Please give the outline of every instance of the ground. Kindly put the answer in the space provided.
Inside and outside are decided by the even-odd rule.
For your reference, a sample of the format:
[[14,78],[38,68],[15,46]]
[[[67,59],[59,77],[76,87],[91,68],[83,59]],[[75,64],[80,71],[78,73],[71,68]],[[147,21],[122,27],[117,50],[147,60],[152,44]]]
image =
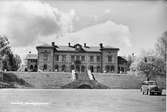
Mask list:
[[101,90],[93,89],[60,89],[1,89],[0,92],[0,112],[165,112],[166,110],[166,93],[164,90],[162,96],[152,96],[142,95],[139,90],[140,89],[99,89]]

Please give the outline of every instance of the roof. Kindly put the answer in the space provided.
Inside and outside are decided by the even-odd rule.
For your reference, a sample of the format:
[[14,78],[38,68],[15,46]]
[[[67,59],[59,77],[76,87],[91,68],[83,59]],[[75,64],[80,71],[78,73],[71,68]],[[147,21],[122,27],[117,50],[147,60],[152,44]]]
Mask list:
[[[58,46],[58,48],[55,48],[59,51],[75,51],[77,50],[73,47],[65,46]],[[100,52],[99,47],[88,47],[90,48],[81,47],[85,50],[83,51],[90,51],[99,52],[99,50]]]
[[99,47],[97,46],[87,46],[85,47],[79,44],[75,44],[74,46],[56,46],[58,45],[53,46],[46,44],[44,45],[37,46],[37,48],[56,48],[57,51],[76,51],[76,46],[81,46],[82,49],[87,52],[101,52],[101,50],[112,50],[110,49],[115,50],[119,50],[119,48],[110,47],[110,46],[105,47],[105,46],[101,49],[99,45]]
[[30,53],[26,55],[26,59],[37,59],[39,57],[35,54],[32,54]]

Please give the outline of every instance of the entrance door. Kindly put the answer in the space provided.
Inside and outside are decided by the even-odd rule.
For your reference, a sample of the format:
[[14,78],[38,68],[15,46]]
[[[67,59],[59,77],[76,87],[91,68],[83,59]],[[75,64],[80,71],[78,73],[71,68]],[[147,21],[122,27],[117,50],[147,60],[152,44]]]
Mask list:
[[94,68],[95,67],[91,66],[90,67],[91,72],[94,72]]

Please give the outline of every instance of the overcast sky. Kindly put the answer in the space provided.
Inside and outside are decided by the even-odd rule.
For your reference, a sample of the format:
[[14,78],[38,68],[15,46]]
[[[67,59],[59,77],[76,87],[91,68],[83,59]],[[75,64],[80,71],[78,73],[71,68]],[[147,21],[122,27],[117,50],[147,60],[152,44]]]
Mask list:
[[1,10],[0,11],[0,34],[5,35],[9,38],[13,51],[18,54],[23,58],[29,51],[36,53],[36,49],[35,46],[47,43],[49,44],[53,41],[59,45],[66,45],[70,42],[75,43],[86,43],[91,46],[97,46],[101,42],[107,45],[120,48],[119,55],[126,55],[134,53],[137,55],[143,50],[148,50],[153,48],[157,38],[161,36],[164,31],[167,31],[167,3],[163,1],[122,1],[64,1],[37,1],[39,0],[31,1],[22,1],[18,0],[13,2],[9,1],[0,1]]

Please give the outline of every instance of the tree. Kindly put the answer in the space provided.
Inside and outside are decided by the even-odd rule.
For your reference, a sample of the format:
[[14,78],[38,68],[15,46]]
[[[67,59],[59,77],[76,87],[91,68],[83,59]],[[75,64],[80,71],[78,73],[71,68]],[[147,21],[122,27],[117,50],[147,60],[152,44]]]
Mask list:
[[19,55],[15,54],[14,56],[16,68],[17,71],[20,67],[21,63],[21,57]]
[[0,69],[6,70],[4,69],[11,71],[15,71],[19,68],[21,61],[21,60],[20,56],[16,55],[15,56],[11,50],[10,45],[9,47],[9,42],[7,38],[8,37],[2,36],[0,36],[0,57],[2,62],[1,65],[2,63],[2,68]]
[[6,55],[5,59],[3,61],[3,70],[7,69],[5,70],[9,71],[17,71],[19,68],[21,63],[21,59],[20,56],[16,55],[12,54],[14,53],[8,53],[10,54]]
[[163,33],[161,37],[157,40],[156,47],[156,51],[157,55],[161,57],[166,63],[167,59],[167,31]]
[[149,55],[147,56],[138,57],[138,59],[133,62],[135,63],[132,63],[131,68],[131,69],[135,69],[137,71],[141,72],[146,76],[146,80],[149,80],[152,76],[157,75],[166,75],[166,69],[164,68],[165,62],[162,60],[163,59],[158,57],[154,55],[151,56]]
[[134,62],[135,58],[134,53],[131,54],[133,55],[128,55],[127,60],[127,64],[128,70],[130,70],[131,64]]
[[11,52],[10,45],[9,47],[9,42],[7,38],[8,37],[2,36],[0,34],[0,54],[1,56],[5,56],[7,53]]

